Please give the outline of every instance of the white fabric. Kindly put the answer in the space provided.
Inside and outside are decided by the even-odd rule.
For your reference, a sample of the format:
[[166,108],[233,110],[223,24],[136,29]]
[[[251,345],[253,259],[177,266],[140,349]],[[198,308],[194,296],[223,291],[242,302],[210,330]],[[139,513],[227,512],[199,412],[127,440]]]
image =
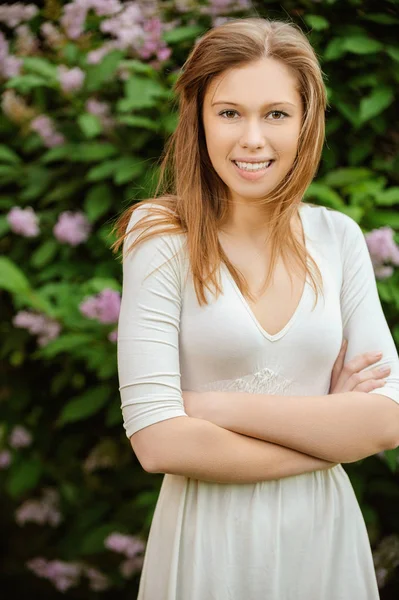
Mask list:
[[[118,330],[118,365],[124,425],[128,436],[156,422],[185,415],[181,391],[229,390],[282,395],[328,395],[332,367],[339,351],[343,335],[348,339],[347,360],[360,353],[373,350],[383,352],[382,364],[388,363],[392,370],[385,386],[374,391],[399,403],[399,363],[397,351],[381,307],[372,266],[364,236],[359,226],[350,217],[328,208],[302,204],[300,211],[307,247],[323,275],[324,292],[313,311],[314,295],[308,279],[296,313],[279,333],[270,335],[262,329],[225,266],[221,269],[223,293],[216,301],[207,290],[210,305],[199,307],[190,273],[184,234],[163,234],[141,244],[123,262],[123,291]],[[379,598],[367,530],[350,481],[341,464],[332,469],[251,484],[216,484],[168,474],[164,477],[149,535],[141,579],[138,600],[374,600]],[[133,213],[128,228],[148,210],[143,208]],[[133,239],[132,234],[126,238],[124,250]]]

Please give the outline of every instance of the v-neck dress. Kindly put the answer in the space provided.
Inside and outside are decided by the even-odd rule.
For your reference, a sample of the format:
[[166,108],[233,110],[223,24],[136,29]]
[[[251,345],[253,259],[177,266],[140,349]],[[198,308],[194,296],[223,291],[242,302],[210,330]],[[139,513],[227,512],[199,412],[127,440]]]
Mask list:
[[[209,305],[198,305],[183,234],[163,233],[141,243],[123,260],[123,288],[118,330],[118,365],[122,413],[127,437],[144,428],[163,420],[185,416],[182,390],[202,391],[215,390],[298,396],[328,395],[332,370],[344,335],[348,340],[346,360],[366,351],[383,351],[382,363],[392,367],[385,385],[371,392],[389,397],[399,405],[399,363],[397,351],[381,306],[371,261],[362,230],[354,220],[339,211],[301,203],[299,211],[308,250],[322,272],[324,293],[314,307],[315,296],[308,278],[299,305],[285,327],[273,336],[263,329],[225,266],[220,269],[223,292],[217,299],[206,289]],[[267,481],[242,484],[213,483],[165,473],[151,525],[141,576],[138,600],[377,600],[379,596],[369,540],[364,520],[350,481],[341,463],[330,469]],[[128,230],[151,206],[134,210]],[[124,251],[133,239],[135,232],[125,238]]]

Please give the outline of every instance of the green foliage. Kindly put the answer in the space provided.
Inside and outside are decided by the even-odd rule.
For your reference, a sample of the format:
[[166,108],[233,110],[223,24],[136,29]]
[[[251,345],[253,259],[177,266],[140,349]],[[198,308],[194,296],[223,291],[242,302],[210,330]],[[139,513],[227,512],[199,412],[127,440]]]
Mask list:
[[[161,480],[142,471],[122,430],[115,344],[110,337],[117,324],[87,318],[80,309],[82,301],[107,289],[121,293],[121,264],[110,251],[112,221],[133,201],[151,197],[158,172],[157,160],[177,122],[172,86],[192,46],[213,23],[206,11],[209,1],[192,2],[192,10],[179,13],[176,2],[160,2],[156,13],[165,25],[160,40],[171,49],[170,59],[159,60],[155,54],[144,59],[133,46],[112,49],[95,64],[88,59],[91,52],[100,48],[111,36],[100,31],[103,18],[90,11],[82,35],[70,40],[58,21],[67,2],[47,2],[30,23],[33,37],[42,41],[37,48],[21,54],[20,74],[2,79],[3,113],[0,117],[0,206],[5,214],[15,206],[24,209],[31,206],[39,217],[39,234],[28,238],[13,232],[6,216],[0,216],[0,288],[2,293],[2,356],[7,379],[0,406],[0,451],[11,451],[11,465],[0,470],[0,483],[13,508],[10,527],[23,536],[24,560],[40,554],[74,562],[82,557],[110,577],[112,599],[136,594],[138,573],[129,581],[120,575],[120,559],[103,546],[107,536],[117,530],[146,539]],[[223,16],[256,15],[294,21],[307,33],[321,63],[329,99],[326,121],[326,142],[317,176],[307,191],[306,199],[344,212],[356,220],[365,232],[386,225],[399,232],[398,128],[395,101],[399,78],[398,5],[397,1],[324,0],[317,2],[309,0],[258,0],[252,13],[234,12]],[[346,466],[362,509],[373,546],[389,533],[399,534],[399,521],[394,517],[399,494],[398,449]],[[13,523],[13,512],[23,501],[38,497],[45,485],[58,489],[64,525],[53,529],[48,525],[31,524],[32,536]],[[399,345],[399,275],[397,269],[391,277],[378,281],[378,290],[392,334]],[[53,231],[59,217],[67,211],[82,213],[91,229],[87,241],[74,245],[59,241]],[[31,309],[60,327],[56,337],[40,345],[36,335],[13,324],[15,313]],[[53,130],[65,139],[53,146],[29,126],[40,115],[51,117]],[[64,90],[60,81],[59,66],[82,69],[84,78],[80,89]],[[14,426],[22,424],[34,435],[30,447],[11,448],[9,441]],[[45,44],[39,27],[46,21],[60,28],[62,38],[60,44]],[[111,463],[90,469],[84,466],[93,452],[107,457]],[[16,29],[4,26],[11,54],[17,55]],[[12,572],[23,579],[27,574],[19,556],[11,557]],[[97,598],[100,593],[80,587],[74,598]]]

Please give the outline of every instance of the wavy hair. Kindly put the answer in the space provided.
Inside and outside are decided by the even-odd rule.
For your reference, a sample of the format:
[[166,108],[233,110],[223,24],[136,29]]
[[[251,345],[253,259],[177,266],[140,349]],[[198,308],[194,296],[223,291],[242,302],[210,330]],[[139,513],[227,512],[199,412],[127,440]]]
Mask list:
[[[267,287],[272,277],[278,256],[293,258],[302,271],[309,275],[317,300],[318,296],[318,282],[322,293],[322,277],[317,265],[308,252],[296,239],[291,228],[291,221],[305,192],[315,175],[320,161],[325,135],[325,114],[327,99],[322,72],[316,55],[306,36],[296,24],[256,17],[230,20],[209,30],[197,41],[184,64],[174,87],[179,102],[178,123],[175,130],[166,143],[160,161],[159,177],[154,197],[134,203],[119,216],[114,227],[118,239],[111,246],[112,251],[117,251],[128,234],[147,225],[146,231],[129,246],[128,253],[139,243],[155,235],[184,233],[197,298],[200,305],[207,304],[205,289],[211,290],[211,285],[218,296],[222,291],[219,278],[221,262],[225,263],[243,295],[254,300],[245,277],[229,260],[219,242],[218,231],[229,213],[229,190],[212,166],[206,147],[202,118],[202,110],[205,93],[213,78],[232,68],[236,68],[269,57],[279,60],[290,68],[295,75],[303,106],[303,114],[296,157],[288,173],[267,196],[256,201],[257,206],[270,205],[270,223],[271,258],[265,285]],[[156,206],[130,230],[126,231],[132,212],[140,206],[155,202]]]

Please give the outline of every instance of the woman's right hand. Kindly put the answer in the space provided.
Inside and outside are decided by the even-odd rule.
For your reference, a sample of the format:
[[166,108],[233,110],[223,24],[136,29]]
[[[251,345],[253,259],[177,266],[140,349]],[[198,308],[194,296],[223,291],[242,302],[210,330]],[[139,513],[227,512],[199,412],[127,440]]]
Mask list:
[[354,391],[369,392],[375,389],[383,386],[386,382],[384,378],[388,376],[390,372],[390,368],[386,367],[384,371],[379,368],[370,369],[362,371],[367,367],[379,361],[382,357],[382,353],[375,353],[371,352],[358,355],[345,364],[344,363],[347,346],[347,340],[344,340],[339,354],[333,367],[329,394],[333,394]]

